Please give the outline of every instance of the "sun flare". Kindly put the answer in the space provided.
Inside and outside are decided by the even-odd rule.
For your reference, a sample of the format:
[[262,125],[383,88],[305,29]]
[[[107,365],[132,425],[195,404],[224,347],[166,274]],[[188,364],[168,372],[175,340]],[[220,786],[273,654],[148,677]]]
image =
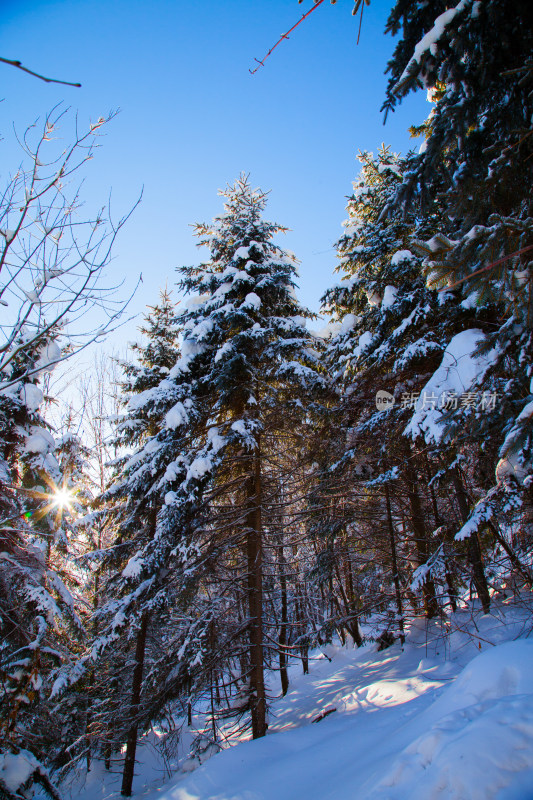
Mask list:
[[74,500],[74,497],[71,491],[65,488],[57,488],[54,493],[53,500],[53,505],[60,509],[70,508]]

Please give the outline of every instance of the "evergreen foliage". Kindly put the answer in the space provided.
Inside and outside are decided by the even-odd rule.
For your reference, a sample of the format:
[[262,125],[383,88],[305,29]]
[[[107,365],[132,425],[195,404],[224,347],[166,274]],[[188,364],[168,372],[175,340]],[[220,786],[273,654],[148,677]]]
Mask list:
[[[473,305],[499,304],[499,324],[484,343],[485,353],[495,348],[499,354],[485,379],[493,392],[506,385],[501,409],[472,428],[478,438],[488,431],[499,440],[501,459],[497,468],[497,478],[522,482],[531,462],[529,383],[532,375],[530,269],[533,244],[531,220],[532,137],[532,9],[525,3],[463,1],[450,9],[433,4],[397,2],[389,17],[388,30],[402,35],[388,68],[391,75],[386,106],[392,109],[399,98],[422,83],[433,95],[435,105],[425,128],[426,140],[419,154],[412,157],[395,199],[403,204],[419,201],[423,214],[432,200],[438,196],[447,212],[429,239],[417,242],[416,249],[424,256],[423,269],[430,287],[460,287],[465,299]],[[504,374],[512,375],[513,384],[505,385]]]
[[[289,664],[298,658],[307,672],[309,647],[339,639],[360,646],[369,638],[380,648],[401,640],[414,617],[443,617],[464,605],[489,613],[494,593],[523,594],[533,584],[533,373],[531,310],[532,30],[532,10],[516,0],[461,0],[456,4],[396,1],[387,28],[400,36],[393,56],[385,109],[390,112],[409,91],[423,87],[434,105],[428,119],[412,131],[425,137],[419,152],[400,156],[384,145],[376,154],[360,153],[361,171],[348,202],[344,234],[337,244],[341,281],[325,293],[323,310],[331,318],[323,338],[309,331],[314,315],[297,302],[297,259],[276,242],[284,227],[262,219],[268,197],[243,175],[221,193],[224,209],[210,224],[196,224],[195,233],[208,255],[201,264],[180,268],[175,297],[167,288],[148,310],[131,358],[121,361],[120,412],[112,417],[113,437],[93,452],[69,415],[53,429],[47,416],[44,376],[57,354],[57,325],[28,340],[22,327],[10,338],[0,389],[0,755],[19,756],[35,768],[30,781],[57,797],[41,761],[63,774],[83,759],[122,763],[122,795],[132,793],[137,741],[155,723],[172,720],[165,746],[175,746],[181,724],[195,730],[192,758],[197,764],[219,749],[221,737],[249,731],[254,739],[267,733],[270,674],[279,672],[281,693],[289,691]],[[42,290],[59,276],[48,272]]]

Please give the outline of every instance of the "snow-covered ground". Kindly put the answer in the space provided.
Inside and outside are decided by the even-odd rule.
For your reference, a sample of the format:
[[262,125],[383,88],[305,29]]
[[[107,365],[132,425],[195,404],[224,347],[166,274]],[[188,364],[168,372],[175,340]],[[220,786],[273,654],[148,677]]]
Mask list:
[[[291,668],[289,694],[273,703],[268,735],[259,741],[241,741],[223,750],[190,773],[176,772],[170,780],[153,745],[154,733],[140,750],[134,789],[145,800],[327,800],[367,800],[533,800],[533,635],[533,611],[525,597],[522,605],[495,604],[492,614],[484,616],[463,609],[444,622],[413,621],[403,652],[398,644],[378,653],[374,644],[356,649],[330,645],[314,653],[309,675],[304,676],[298,663]],[[78,779],[71,784],[71,796],[83,800],[108,800],[119,797],[120,775],[105,773],[97,763],[83,786]],[[315,717],[331,709],[336,709],[314,724]],[[187,731],[182,743],[186,750],[191,738]]]

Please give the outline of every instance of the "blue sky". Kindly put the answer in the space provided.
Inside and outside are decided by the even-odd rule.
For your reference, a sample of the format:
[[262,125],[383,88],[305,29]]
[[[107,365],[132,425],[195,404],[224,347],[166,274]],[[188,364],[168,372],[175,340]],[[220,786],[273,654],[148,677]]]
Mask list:
[[[334,282],[335,240],[341,235],[346,199],[358,170],[357,150],[376,150],[383,141],[404,152],[413,145],[406,128],[423,120],[429,109],[422,92],[404,103],[383,128],[381,109],[386,81],[383,72],[394,47],[392,37],[382,34],[391,1],[375,0],[365,9],[360,44],[356,46],[358,22],[351,14],[353,1],[324,2],[252,76],[248,70],[313,3],[309,0],[167,0],[27,0],[3,0],[0,36],[0,56],[21,60],[26,66],[53,77],[82,82],[82,89],[49,85],[0,64],[0,116],[2,180],[19,159],[13,146],[12,123],[20,130],[60,101],[77,111],[82,123],[119,108],[95,160],[90,163],[83,192],[89,209],[104,204],[111,189],[116,213],[125,212],[144,186],[143,202],[119,239],[109,274],[112,281],[124,278],[128,287],[142,271],[143,284],[130,309],[135,314],[157,298],[158,288],[175,280],[175,266],[199,262],[206,254],[196,248],[190,223],[212,219],[223,207],[216,191],[244,171],[250,173],[252,183],[271,191],[266,217],[292,229],[280,242],[300,258],[300,299],[316,311],[323,291]],[[122,336],[136,336],[130,324]]]

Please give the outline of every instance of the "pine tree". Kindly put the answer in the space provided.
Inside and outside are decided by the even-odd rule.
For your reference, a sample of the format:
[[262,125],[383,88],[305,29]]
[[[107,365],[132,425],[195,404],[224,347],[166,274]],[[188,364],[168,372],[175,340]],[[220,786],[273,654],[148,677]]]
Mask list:
[[[112,547],[102,556],[109,576],[104,593],[108,598],[94,615],[98,634],[84,663],[87,670],[92,660],[105,660],[114,641],[112,664],[124,659],[128,641],[136,641],[127,732],[114,730],[117,743],[124,735],[128,742],[122,792],[130,794],[137,734],[171,698],[212,689],[226,668],[225,689],[233,690],[237,713],[250,712],[253,736],[262,736],[266,729],[265,665],[271,660],[264,648],[265,551],[268,521],[274,517],[271,497],[288,478],[278,454],[304,435],[306,423],[305,397],[324,384],[317,372],[316,342],[305,328],[305,318],[311,316],[294,298],[295,261],[270,240],[283,228],[260,219],[267,197],[242,178],[224,192],[226,210],[210,225],[197,225],[197,235],[210,248],[211,261],[198,267],[183,269],[180,287],[190,298],[173,322],[182,337],[179,356],[171,339],[162,346],[161,331],[168,331],[168,304],[155,306],[146,326],[150,344],[140,351],[140,367],[129,367],[127,410],[117,425],[122,444],[135,447],[132,454],[119,461],[117,477],[104,497],[116,522],[117,533]],[[148,630],[165,632],[165,653],[155,653],[148,648]],[[232,673],[235,659],[242,665],[237,687]],[[116,716],[118,693],[110,710]],[[78,668],[65,682],[80,676]]]
[[[134,448],[133,456],[121,457],[117,462],[118,476],[103,497],[106,515],[112,519],[115,527],[115,537],[111,548],[103,552],[99,593],[105,600],[95,612],[96,639],[93,648],[94,657],[101,656],[105,669],[120,673],[122,681],[111,681],[113,692],[93,684],[92,693],[105,692],[99,713],[93,722],[93,732],[102,741],[105,754],[125,740],[127,744],[122,789],[124,795],[131,794],[138,730],[155,716],[153,708],[141,710],[141,691],[145,666],[148,629],[154,615],[152,611],[163,610],[166,587],[159,560],[143,570],[143,559],[154,543],[157,533],[157,517],[166,502],[156,488],[166,465],[157,459],[156,453],[164,436],[165,416],[172,404],[172,394],[167,376],[178,358],[177,331],[172,322],[174,308],[169,292],[161,292],[161,303],[151,307],[141,330],[147,338],[147,344],[134,346],[139,361],[134,364],[122,364],[127,378],[124,384],[126,411],[117,421],[116,447],[125,452]],[[135,641],[133,672],[128,672],[127,665],[128,636]],[[113,719],[124,702],[130,705],[124,712],[126,729]],[[130,682],[131,692],[129,702],[123,698],[123,681]],[[108,656],[109,644],[119,638],[121,646]],[[129,636],[121,635],[124,625]],[[117,601],[121,612],[116,612]]]

